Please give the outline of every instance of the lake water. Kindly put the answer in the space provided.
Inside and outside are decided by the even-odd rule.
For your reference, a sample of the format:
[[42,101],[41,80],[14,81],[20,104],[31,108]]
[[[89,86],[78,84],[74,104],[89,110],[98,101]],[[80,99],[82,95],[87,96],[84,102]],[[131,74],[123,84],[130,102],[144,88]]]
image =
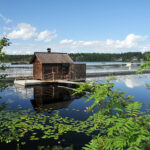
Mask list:
[[[22,110],[26,110],[30,109],[30,112],[35,112],[35,115],[41,113],[39,114],[43,114],[46,116],[51,116],[56,112],[54,111],[59,110],[60,116],[63,117],[67,117],[82,121],[88,118],[88,116],[92,114],[93,113],[87,113],[83,111],[88,107],[88,106],[92,104],[92,102],[85,103],[85,99],[82,99],[78,96],[72,96],[73,91],[72,90],[57,86],[38,86],[27,88],[13,86],[10,86],[2,92],[0,94],[1,97],[0,104],[4,103],[8,103],[7,104],[5,108],[6,113],[11,110],[11,113],[15,113],[17,110],[20,114]],[[49,139],[51,140],[39,140],[39,145],[37,145],[37,141],[31,141],[27,139],[23,140],[27,143],[23,146],[21,146],[21,149],[38,149],[38,147],[43,146],[60,146],[58,145],[65,147],[72,145],[73,145],[74,149],[81,149],[82,146],[90,141],[91,137],[87,136],[84,134],[72,132],[68,132],[62,136],[57,140]],[[15,150],[17,146],[15,141],[8,144],[4,143],[0,143],[0,147],[5,150],[8,149],[13,149]],[[2,121],[1,119],[0,122]]]
[[[34,113],[35,116],[41,114],[46,117],[47,116],[52,117],[58,110],[61,117],[65,117],[72,118],[81,122],[87,119],[92,113],[92,112],[89,113],[85,112],[86,107],[90,106],[94,102],[90,101],[85,103],[86,99],[82,98],[81,99],[81,95],[75,96],[72,95],[73,91],[71,89],[58,86],[54,85],[44,86],[37,86],[25,88],[16,86],[12,84],[0,93],[1,98],[0,101],[0,105],[6,103],[6,106],[0,108],[4,110],[2,117],[5,119],[9,118],[9,113],[13,114],[18,113],[22,115],[27,112],[22,112],[22,110],[30,110],[26,113]],[[79,150],[86,144],[91,140],[91,136],[87,135],[84,133],[70,132],[61,135],[59,139],[53,140],[55,139],[41,139],[33,141],[29,140],[30,134],[29,132],[25,137],[21,138],[27,143],[18,145],[17,142],[12,142],[7,144],[4,142],[0,143],[0,149],[3,150],[16,150],[14,149],[33,150],[47,149],[50,147],[54,149],[54,146],[57,146],[57,148],[69,146],[71,150],[72,146],[74,150]],[[114,89],[120,89],[130,95],[135,96],[134,100],[141,102],[145,104],[150,104],[150,90],[145,86],[146,82],[150,84],[150,74],[145,74],[143,75],[136,75],[116,76],[116,80],[114,81],[115,85]],[[98,77],[96,78],[88,78],[86,82],[95,80],[97,83],[104,82],[107,77]],[[143,111],[148,107],[143,105],[142,109]],[[40,137],[42,133],[38,132],[38,136]],[[0,128],[3,128],[0,122]],[[4,120],[1,117],[0,121]],[[43,124],[46,126],[48,123]],[[94,68],[96,65],[94,62]]]
[[[134,70],[134,71],[138,69],[139,69],[139,68],[142,63],[139,62],[139,63],[120,62],[75,62],[78,63],[82,63],[86,64],[86,73],[92,73],[109,72],[126,71]],[[8,76],[25,75],[32,75],[33,69],[33,68],[32,64],[20,65],[12,65],[8,63],[4,64],[9,67],[9,68],[4,71],[1,71],[0,69],[0,74],[8,74]]]

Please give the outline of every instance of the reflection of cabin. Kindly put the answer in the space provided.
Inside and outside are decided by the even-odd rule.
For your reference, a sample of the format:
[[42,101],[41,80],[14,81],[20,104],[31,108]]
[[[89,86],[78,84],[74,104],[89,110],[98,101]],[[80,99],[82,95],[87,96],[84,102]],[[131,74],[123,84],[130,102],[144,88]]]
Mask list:
[[72,95],[73,91],[66,88],[59,87],[52,85],[50,86],[40,86],[34,87],[34,98],[31,102],[33,106],[38,112],[45,111],[48,109],[50,109],[54,110],[64,108],[68,106],[68,105],[72,103],[73,99]]
[[63,80],[80,81],[85,81],[86,75],[86,65],[84,64],[74,64],[72,59],[65,53],[51,53],[49,50],[46,54],[46,52],[35,52],[32,58],[30,63],[34,64],[33,65],[33,75],[34,79],[45,80]]

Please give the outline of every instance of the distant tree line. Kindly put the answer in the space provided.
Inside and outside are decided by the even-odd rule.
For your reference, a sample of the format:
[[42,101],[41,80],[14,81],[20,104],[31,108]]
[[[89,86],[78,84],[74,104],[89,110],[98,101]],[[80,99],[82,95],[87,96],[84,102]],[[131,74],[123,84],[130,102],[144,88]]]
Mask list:
[[[146,53],[150,53],[150,52],[143,53],[139,52],[129,52],[127,53],[122,53],[118,54],[114,53],[70,53],[69,56],[74,60],[72,61],[83,62],[91,62],[108,61],[115,61],[122,62],[120,61],[124,62],[127,61],[132,62],[141,61],[146,59],[145,55]],[[32,55],[6,55],[4,59],[3,58],[3,62],[25,62],[29,63],[32,57]]]
[[130,52],[126,53],[122,53],[118,54],[114,53],[78,53],[74,54],[74,53],[69,54],[71,58],[75,61],[79,61],[83,62],[85,61],[92,62],[107,61],[119,61],[123,62],[128,61],[139,61],[144,60],[146,59],[145,54],[146,53],[136,52]]
[[5,55],[5,57],[2,62],[10,62],[12,63],[15,62],[13,63],[18,62],[24,62],[29,63],[32,57],[32,55]]

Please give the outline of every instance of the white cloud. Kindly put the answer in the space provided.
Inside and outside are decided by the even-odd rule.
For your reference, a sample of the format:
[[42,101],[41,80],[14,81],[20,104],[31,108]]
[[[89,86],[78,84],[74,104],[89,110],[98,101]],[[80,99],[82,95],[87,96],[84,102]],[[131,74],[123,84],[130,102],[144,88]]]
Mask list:
[[66,46],[74,48],[77,48],[88,49],[86,50],[90,49],[96,52],[102,51],[106,52],[108,51],[112,51],[114,52],[118,50],[126,49],[137,48],[139,43],[140,42],[145,40],[146,38],[146,36],[142,36],[133,34],[130,34],[126,36],[125,40],[119,41],[121,40],[113,40],[109,39],[105,41],[75,41],[66,39],[59,42],[64,46]]
[[7,24],[11,22],[12,22],[12,20],[8,18],[7,18],[1,14],[0,15],[0,19],[1,17],[3,21]]
[[49,42],[53,39],[57,37],[56,31],[50,31],[46,30],[39,33],[36,32],[36,27],[34,27],[29,24],[23,23],[21,23],[17,25],[16,29],[15,29],[7,35],[9,39],[19,39],[26,40],[33,39],[38,41],[42,41]]
[[141,52],[143,53],[147,51],[150,51],[150,45],[146,45],[141,48]]
[[22,24],[18,24],[16,29],[12,31],[12,32],[8,34],[8,38],[11,39],[20,39],[25,40],[33,38],[37,36],[36,32],[36,28],[31,26],[30,24],[20,23]]
[[38,41],[42,41],[49,42],[53,39],[57,37],[56,31],[51,32],[47,30],[44,31],[39,33],[39,35],[38,35],[36,40]]
[[[124,40],[114,40],[96,41],[75,41],[71,39],[66,39],[62,40],[58,43],[54,44],[48,44],[50,43],[45,44],[40,43],[32,44],[24,44],[22,43],[18,44],[14,43],[9,47],[7,47],[4,51],[7,53],[12,54],[10,53],[19,54],[32,54],[36,51],[41,51],[41,52],[45,51],[46,53],[46,49],[49,47],[53,49],[51,50],[54,52],[58,52],[77,53],[85,53],[83,52],[90,53],[111,53],[130,52],[138,51],[142,52],[143,50],[145,51],[149,51],[150,49],[150,45],[141,45],[141,42],[147,38],[144,36],[130,34],[126,36]],[[48,38],[42,38],[42,34],[38,34],[40,38],[38,39],[41,40],[45,40]],[[53,34],[55,35],[56,33],[54,32]],[[43,33],[46,34],[46,33],[48,32]],[[43,37],[45,37],[44,34]],[[36,39],[37,41],[37,36]]]
[[125,40],[122,41],[118,40],[106,40],[106,46],[114,46],[114,48],[133,48],[137,46],[139,44],[137,43],[146,39],[146,36],[142,36],[133,34],[130,34],[126,36]]
[[36,51],[37,52],[47,52],[47,48],[50,47],[51,47],[54,52],[55,50],[53,49],[55,48],[51,46],[53,45],[48,44],[46,44],[42,43],[44,44],[39,43],[35,44],[31,44],[17,43],[13,43],[8,47],[4,48],[3,51],[7,54],[15,54],[13,55],[18,54],[32,54]]
[[65,39],[66,40],[62,40],[61,39],[60,44],[72,44],[73,42],[73,40],[69,40]]

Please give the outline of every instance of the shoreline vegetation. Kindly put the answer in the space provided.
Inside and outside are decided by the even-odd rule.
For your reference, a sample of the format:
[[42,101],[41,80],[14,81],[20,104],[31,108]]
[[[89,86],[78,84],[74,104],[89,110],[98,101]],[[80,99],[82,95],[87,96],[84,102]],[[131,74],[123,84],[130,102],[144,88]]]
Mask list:
[[[67,54],[74,60],[72,61],[78,62],[76,61],[85,62],[99,62],[99,61],[103,62],[107,61],[114,62],[142,62],[146,60],[146,59],[145,55],[150,52],[147,52],[143,53],[139,52],[130,52],[126,53],[119,53],[121,54],[115,53],[71,53]],[[32,55],[7,55],[7,53],[2,61],[1,59],[1,62],[5,62],[18,63],[29,63],[32,57]]]

